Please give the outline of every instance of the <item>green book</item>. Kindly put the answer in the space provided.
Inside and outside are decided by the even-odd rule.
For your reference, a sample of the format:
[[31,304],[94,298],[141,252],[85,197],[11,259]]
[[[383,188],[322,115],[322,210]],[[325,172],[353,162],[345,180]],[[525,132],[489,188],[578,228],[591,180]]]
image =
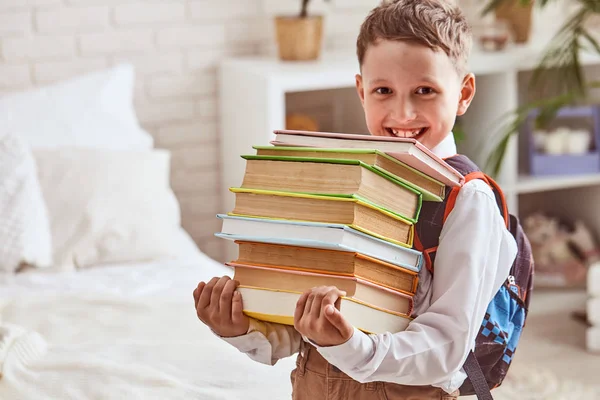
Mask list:
[[415,188],[359,160],[345,159],[332,159],[297,157],[242,155],[246,162],[246,170],[241,187],[247,189],[254,189],[334,197],[353,198],[404,218],[411,222],[415,223],[418,219],[422,203],[422,194]]
[[228,215],[232,216],[273,220],[299,221],[346,225],[374,237],[409,248],[413,248],[414,232],[415,224],[404,217],[387,211],[354,197],[346,197],[315,195],[302,193],[244,188],[229,188],[235,195],[235,207]]
[[445,184],[378,150],[362,149],[311,148],[307,147],[253,146],[257,155],[266,156],[295,157],[318,159],[358,160],[397,180],[402,182],[414,188],[422,193],[423,201],[428,201],[441,202],[445,197],[446,188]]

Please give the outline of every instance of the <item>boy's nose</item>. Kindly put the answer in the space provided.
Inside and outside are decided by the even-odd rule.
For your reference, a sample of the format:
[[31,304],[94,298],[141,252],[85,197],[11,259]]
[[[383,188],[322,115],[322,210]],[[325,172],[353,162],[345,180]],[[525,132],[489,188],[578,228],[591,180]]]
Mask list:
[[398,122],[406,122],[411,121],[415,119],[417,115],[416,110],[412,102],[402,99],[398,99],[395,104],[392,111],[391,115],[394,120]]

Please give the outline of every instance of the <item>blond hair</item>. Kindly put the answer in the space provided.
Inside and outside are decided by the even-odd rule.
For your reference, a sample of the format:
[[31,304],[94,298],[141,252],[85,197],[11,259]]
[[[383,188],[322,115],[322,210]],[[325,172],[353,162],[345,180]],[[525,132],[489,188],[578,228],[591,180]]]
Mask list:
[[447,0],[383,0],[381,4],[372,10],[366,18],[361,26],[357,41],[357,55],[360,66],[362,66],[365,54],[369,46],[381,40],[411,41],[428,47],[435,51],[442,50],[451,60],[460,74],[465,73],[472,44],[472,36],[470,27],[465,17],[460,10],[454,3]]

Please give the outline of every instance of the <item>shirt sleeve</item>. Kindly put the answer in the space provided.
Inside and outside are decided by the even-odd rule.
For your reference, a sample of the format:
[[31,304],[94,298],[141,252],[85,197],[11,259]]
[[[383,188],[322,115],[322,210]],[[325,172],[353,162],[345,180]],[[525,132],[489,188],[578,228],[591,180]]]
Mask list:
[[457,197],[456,202],[443,227],[436,256],[431,302],[429,308],[410,323],[406,331],[373,335],[367,335],[355,328],[352,338],[342,345],[317,348],[325,359],[359,382],[384,381],[408,385],[432,385],[444,387],[462,367],[470,350],[474,347],[475,339],[489,303],[507,278],[517,251],[516,242],[506,227],[491,189],[484,181],[474,180],[464,184]]
[[299,351],[300,345],[302,338],[299,332],[292,326],[265,322],[250,318],[250,325],[248,331],[245,335],[234,337],[219,337],[250,357],[253,360],[266,365],[275,365],[278,360],[284,358],[288,357]]

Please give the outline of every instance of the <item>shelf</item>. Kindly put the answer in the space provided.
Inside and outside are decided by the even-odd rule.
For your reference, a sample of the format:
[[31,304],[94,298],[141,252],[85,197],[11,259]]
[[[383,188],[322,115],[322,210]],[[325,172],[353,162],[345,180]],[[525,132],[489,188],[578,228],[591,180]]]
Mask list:
[[507,187],[506,191],[518,194],[536,193],[555,190],[559,190],[582,187],[591,186],[600,184],[600,173],[593,173],[595,174],[572,175],[568,175],[541,177],[535,177],[523,175],[519,177],[517,184],[512,187]]

